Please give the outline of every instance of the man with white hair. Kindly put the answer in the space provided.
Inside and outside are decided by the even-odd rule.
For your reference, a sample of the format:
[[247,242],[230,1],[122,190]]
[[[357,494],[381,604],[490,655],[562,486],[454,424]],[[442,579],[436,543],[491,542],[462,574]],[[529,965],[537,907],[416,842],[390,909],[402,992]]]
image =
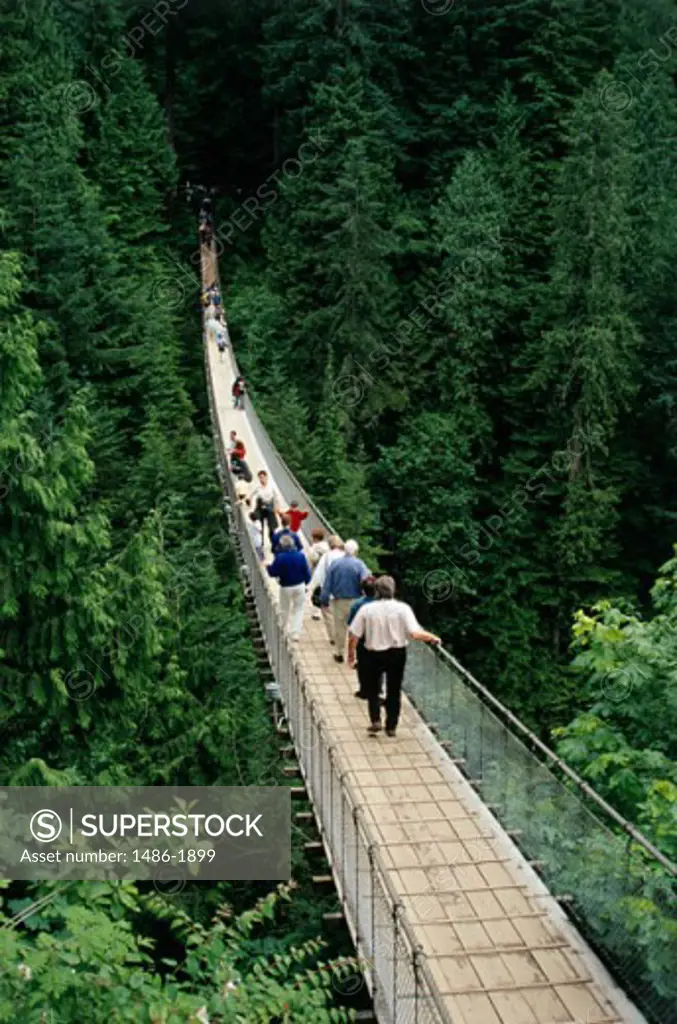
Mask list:
[[381,731],[381,712],[380,691],[382,674],[386,675],[385,726],[387,736],[395,737],[400,714],[401,702],[401,689],[409,640],[418,640],[434,644],[441,642],[439,637],[423,629],[418,622],[412,609],[408,604],[395,599],[395,580],[389,576],[382,576],[377,578],[374,584],[377,600],[360,608],[350,626],[348,661],[349,666],[354,667],[358,640],[364,639],[363,667],[361,671],[365,678],[370,720],[369,733],[374,736]]
[[347,631],[347,618],[351,603],[361,596],[361,584],[371,573],[363,561],[357,557],[359,547],[356,541],[348,540],[345,544],[345,553],[331,563],[327,571],[321,593],[321,607],[328,607],[331,598],[334,635],[336,647],[334,658],[337,662],[343,662]]
[[280,538],[279,550],[271,564],[266,569],[270,576],[278,579],[280,587],[280,607],[284,626],[289,631],[292,641],[298,642],[302,628],[305,604],[306,586],[310,579],[310,570],[305,555],[297,549],[291,534]]
[[[321,594],[327,571],[332,562],[344,554],[344,543],[338,535],[330,535],[328,542],[328,550],[321,555],[314,568],[309,589],[311,596],[319,590]],[[322,616],[330,643],[334,645],[333,627],[331,613],[329,607],[321,607]]]

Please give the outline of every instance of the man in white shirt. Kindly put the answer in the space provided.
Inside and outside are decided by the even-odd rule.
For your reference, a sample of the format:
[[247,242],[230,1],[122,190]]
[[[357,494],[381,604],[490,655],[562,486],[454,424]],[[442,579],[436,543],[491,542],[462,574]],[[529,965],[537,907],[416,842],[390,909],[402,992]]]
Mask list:
[[[328,568],[335,560],[344,555],[346,546],[339,536],[332,534],[329,538],[329,550],[321,556],[314,570],[309,587],[311,597],[317,588],[321,590],[324,584]],[[331,609],[327,606],[320,609],[330,643],[334,646],[333,615]]]
[[262,531],[265,522],[268,526],[269,536],[272,547],[272,537],[278,526],[277,515],[280,505],[276,490],[270,482],[267,471],[262,469],[258,474],[258,483],[250,495],[250,501],[253,505],[254,516],[261,521]]
[[364,674],[366,685],[370,722],[368,731],[372,736],[381,731],[380,682],[383,673],[386,677],[386,736],[395,737],[400,714],[401,702],[401,689],[405,666],[408,642],[413,639],[436,644],[441,642],[439,637],[423,629],[418,622],[412,608],[405,603],[395,599],[395,581],[390,576],[380,576],[375,582],[376,600],[361,607],[349,628],[348,666],[354,667],[358,640],[363,637],[365,645]]

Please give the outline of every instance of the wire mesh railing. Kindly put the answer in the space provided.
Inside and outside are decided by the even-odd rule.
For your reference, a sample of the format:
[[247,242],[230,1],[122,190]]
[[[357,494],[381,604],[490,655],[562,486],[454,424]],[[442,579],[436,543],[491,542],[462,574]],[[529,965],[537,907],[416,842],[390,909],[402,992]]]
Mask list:
[[[648,1019],[656,1024],[677,1024],[677,868],[543,744],[445,651],[413,644],[407,662],[404,689],[424,719],[478,787],[479,795],[533,863],[552,893],[568,896],[567,910]],[[242,512],[236,516],[250,582],[269,653],[280,687],[304,777],[331,856],[335,878],[380,1019],[425,1024],[451,1020],[436,994],[427,962],[409,932],[376,848],[368,841],[348,779],[340,777],[330,744],[326,743],[320,709],[310,700],[277,617],[270,587],[253,550]],[[250,427],[279,487],[311,509],[307,525],[335,532],[278,453],[250,402],[247,410]],[[213,422],[226,485],[233,491],[215,411],[208,361],[207,374]]]
[[425,958],[401,914],[397,894],[391,885],[380,854],[361,821],[361,806],[335,755],[319,705],[309,695],[307,679],[303,678],[282,625],[271,583],[265,575],[253,547],[242,507],[237,503],[218,420],[208,358],[206,370],[211,415],[217,451],[219,474],[230,501],[231,520],[242,556],[244,585],[255,605],[269,660],[280,688],[285,714],[304,780],[328,854],[348,924],[353,935],[359,966],[370,989],[379,1020],[393,1024],[456,1024],[437,993]]
[[[423,717],[434,725],[437,736],[454,757],[464,761],[464,772],[475,781],[478,793],[507,831],[516,836],[521,851],[536,865],[550,891],[567,896],[567,910],[648,1019],[658,1024],[677,1024],[677,891],[673,866],[610,807],[606,813],[622,832],[607,826],[592,810],[605,805],[576,775],[521,725],[522,738],[510,730],[499,716],[507,711],[449,655],[436,655],[429,649],[417,644],[408,658],[404,688]],[[528,747],[529,741],[543,748],[552,760],[551,768]],[[564,778],[556,777],[559,765]]]

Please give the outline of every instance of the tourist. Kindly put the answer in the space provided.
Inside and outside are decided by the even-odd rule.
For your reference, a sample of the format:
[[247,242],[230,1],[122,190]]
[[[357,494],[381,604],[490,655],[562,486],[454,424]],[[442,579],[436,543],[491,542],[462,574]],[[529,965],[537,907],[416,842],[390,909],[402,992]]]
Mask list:
[[302,628],[306,591],[306,587],[310,580],[310,571],[306,557],[301,551],[296,550],[291,535],[281,537],[280,549],[271,565],[266,568],[270,576],[278,579],[280,586],[280,607],[284,627],[290,634],[292,641],[298,642]]
[[249,515],[247,524],[252,542],[258,558],[261,563],[265,557],[263,543],[263,534],[262,525],[253,512]]
[[283,537],[287,536],[291,538],[294,544],[296,550],[303,551],[303,546],[301,540],[296,532],[292,531],[290,527],[290,519],[287,513],[280,513],[280,527],[273,535],[271,541],[271,548],[274,555],[278,552],[281,540]]
[[[329,551],[329,545],[325,538],[325,529],[318,527],[311,530],[311,544],[307,552],[307,556],[311,569],[315,569],[323,555]],[[321,586],[317,586],[314,591],[311,584],[311,599],[313,606],[313,619],[317,620],[321,619],[320,602]]]
[[439,637],[425,630],[420,626],[412,609],[408,604],[395,599],[395,581],[390,576],[381,576],[374,581],[377,600],[362,607],[349,627],[349,640],[348,663],[352,668],[355,664],[357,643],[360,638],[364,638],[366,658],[364,664],[370,723],[368,731],[372,736],[381,731],[380,679],[383,673],[386,677],[385,722],[386,736],[395,737],[400,714],[401,702],[401,689],[406,661],[407,647],[410,640],[417,640],[437,644],[441,642]]
[[233,383],[232,388],[233,404],[235,409],[239,409],[244,410],[245,382],[243,376],[238,376]]
[[215,313],[207,317],[205,324],[205,329],[207,333],[208,340],[211,342],[216,342],[218,338],[219,333],[224,334],[223,328]]
[[258,484],[250,496],[250,500],[254,505],[253,512],[261,522],[263,528],[267,523],[271,546],[273,536],[277,528],[277,512],[279,508],[279,503],[275,489],[269,481],[267,470],[260,470],[258,474]]
[[223,361],[223,356],[226,350],[228,343],[227,329],[221,315],[217,313],[216,320],[217,325],[215,329],[216,344],[221,357],[221,361]]
[[357,557],[358,545],[356,541],[350,540],[345,543],[344,554],[333,561],[327,570],[321,592],[321,607],[327,607],[331,601],[333,624],[333,636],[336,648],[333,659],[343,663],[347,628],[347,616],[351,602],[361,596],[361,586],[364,579],[370,575],[368,568],[362,560]]
[[303,521],[307,518],[309,514],[307,510],[300,510],[298,500],[293,500],[290,505],[285,514],[289,517],[291,530],[296,534],[299,530]]
[[235,431],[231,431],[229,444],[230,464],[231,471],[235,476],[244,480],[249,484],[252,479],[252,474],[246,461],[246,449],[244,443],[237,436]]
[[[327,570],[334,560],[344,555],[344,542],[336,535],[331,535],[328,542],[329,550],[322,554],[314,569],[310,585],[311,596],[319,590],[320,594],[324,583]],[[321,613],[327,632],[330,644],[334,645],[332,614],[328,605],[321,608]]]
[[311,568],[315,569],[323,555],[329,551],[329,545],[325,537],[325,530],[320,527],[311,529],[311,544],[308,550],[307,555]]

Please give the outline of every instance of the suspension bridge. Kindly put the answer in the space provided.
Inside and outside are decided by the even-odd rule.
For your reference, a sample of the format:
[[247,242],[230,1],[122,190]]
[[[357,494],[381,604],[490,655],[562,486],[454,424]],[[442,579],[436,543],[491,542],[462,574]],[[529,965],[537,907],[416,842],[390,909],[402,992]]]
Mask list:
[[[232,407],[231,384],[239,372],[231,343],[222,357],[207,338],[205,345],[206,376],[220,475],[225,488],[247,593],[253,602],[307,794],[376,1015],[381,1024],[677,1024],[677,988],[670,989],[669,947],[651,948],[627,923],[632,901],[647,900],[662,922],[674,922],[677,915],[674,884],[677,868],[558,759],[449,654],[413,643],[408,659],[402,717],[396,740],[367,737],[365,705],[354,698],[354,672],[334,660],[322,623],[306,615],[301,642],[290,644],[279,619],[277,584],[267,576],[252,547],[244,506],[237,502],[225,448],[231,429],[244,441],[252,472],[265,468],[283,503],[296,499],[310,511],[303,532],[319,526],[336,533],[289,470],[258,417],[249,394],[244,411]],[[219,281],[214,249],[201,246],[202,285]]]

